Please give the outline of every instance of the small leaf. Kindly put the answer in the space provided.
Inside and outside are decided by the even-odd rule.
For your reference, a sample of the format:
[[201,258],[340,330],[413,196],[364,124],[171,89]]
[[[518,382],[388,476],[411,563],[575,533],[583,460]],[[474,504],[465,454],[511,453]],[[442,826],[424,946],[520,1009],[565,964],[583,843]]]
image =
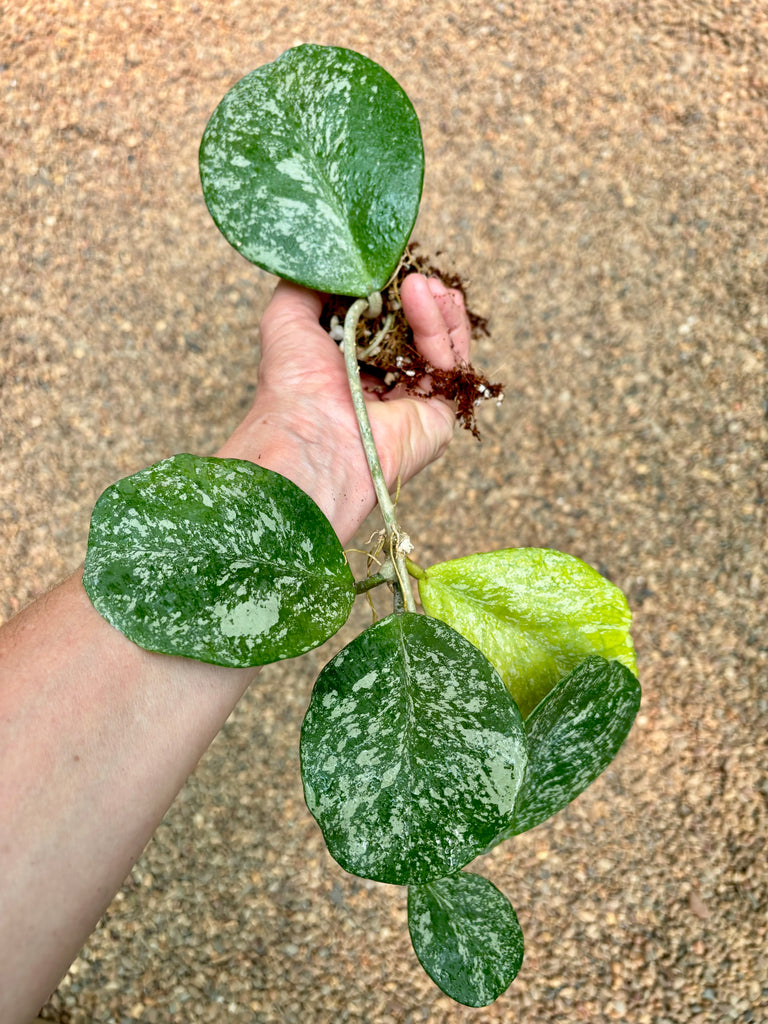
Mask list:
[[641,693],[638,681],[628,669],[617,661],[608,661],[598,656],[592,656],[556,685],[526,720],[525,726],[529,741],[529,759],[524,782],[517,799],[512,826],[500,838],[507,838],[533,828],[563,808],[590,785],[612,761],[629,732],[640,705]]
[[426,612],[447,622],[478,647],[498,670],[525,718],[554,685],[591,654],[617,659],[635,672],[635,660],[630,632],[631,617],[624,593],[588,565],[573,556],[549,549],[521,548],[472,555],[431,567],[417,585]]
[[277,275],[328,293],[364,297],[383,288],[400,260],[418,212],[424,168],[423,148],[418,118],[406,94],[385,70],[365,56],[347,49],[307,44],[286,51],[273,63],[256,69],[236,84],[221,101],[205,129],[200,148],[200,170],[204,197],[214,221],[230,243],[248,260]]
[[286,478],[247,461],[179,455],[169,458],[112,485],[100,497],[93,512],[83,582],[93,604],[104,618],[143,648],[228,666],[251,666],[296,656],[324,642],[347,620],[354,597],[354,580],[332,526],[312,499]]
[[507,898],[488,880],[476,874],[462,872],[418,887],[410,887],[408,894],[408,921],[411,938],[416,955],[427,973],[444,993],[463,1005],[478,1007],[489,1005],[504,992],[519,972],[524,957],[524,938],[514,910]]
[[393,884],[418,884],[455,872],[484,850],[511,815],[526,760],[524,732],[519,713],[497,674],[481,653],[451,628],[429,617],[407,613],[388,617],[360,634],[323,669],[316,683],[302,729],[301,760],[306,802],[321,828],[331,854],[348,872]]

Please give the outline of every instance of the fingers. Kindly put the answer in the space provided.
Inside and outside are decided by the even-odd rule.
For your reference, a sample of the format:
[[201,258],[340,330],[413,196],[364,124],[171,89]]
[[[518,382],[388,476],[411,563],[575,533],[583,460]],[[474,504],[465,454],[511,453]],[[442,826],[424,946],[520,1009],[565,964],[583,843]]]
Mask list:
[[437,278],[426,278],[419,274],[410,274],[403,282],[400,291],[404,312],[414,334],[414,339],[417,347],[426,360],[438,369],[448,370],[457,364],[468,360],[471,330],[461,293],[455,289],[449,289]]
[[[418,273],[406,276],[400,289],[404,313],[413,331],[415,344],[426,360],[438,369],[450,369],[456,364],[468,360],[471,331],[462,296],[458,290],[448,288],[437,278],[426,278]],[[301,348],[306,357],[308,340],[312,338],[312,348],[319,344],[335,362],[338,357],[338,348],[318,325],[323,300],[320,294],[293,283],[280,280],[262,318],[261,325],[262,358],[268,357],[272,350],[279,348],[281,359],[291,358],[294,348]]]

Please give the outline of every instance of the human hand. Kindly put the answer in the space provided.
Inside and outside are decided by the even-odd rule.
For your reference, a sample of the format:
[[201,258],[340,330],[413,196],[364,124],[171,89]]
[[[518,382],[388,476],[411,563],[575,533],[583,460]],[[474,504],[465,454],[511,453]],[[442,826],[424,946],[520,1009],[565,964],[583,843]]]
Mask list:
[[[88,599],[79,571],[7,625],[0,646],[0,797],[4,819],[0,903],[0,1019],[28,1021],[72,961],[183,784],[255,675],[256,668],[234,669],[142,650],[101,617]],[[341,352],[319,325],[321,297],[295,285],[279,284],[262,320],[262,356],[257,393],[251,410],[218,455],[250,460],[282,473],[308,492],[328,516],[342,542],[346,544],[376,501],[353,410]],[[454,412],[441,399],[419,400],[394,392],[385,399],[369,394],[369,414],[388,485],[409,478],[442,452],[452,436]],[[459,294],[412,274],[403,284],[400,294],[420,352],[434,367],[447,368],[468,356],[470,329]]]
[[[342,352],[318,323],[323,301],[317,293],[287,282],[279,283],[261,321],[261,359],[256,397],[250,412],[217,455],[247,459],[282,473],[311,495],[329,518],[341,540],[347,542],[375,504],[375,495],[353,410]],[[444,452],[453,434],[454,408],[446,400],[408,397],[399,388],[382,396],[367,388],[367,408],[384,476],[391,490],[399,478],[404,483]],[[460,291],[446,288],[439,280],[411,273],[400,286],[403,309],[413,331],[415,344],[427,363],[445,370],[468,358],[471,330]]]

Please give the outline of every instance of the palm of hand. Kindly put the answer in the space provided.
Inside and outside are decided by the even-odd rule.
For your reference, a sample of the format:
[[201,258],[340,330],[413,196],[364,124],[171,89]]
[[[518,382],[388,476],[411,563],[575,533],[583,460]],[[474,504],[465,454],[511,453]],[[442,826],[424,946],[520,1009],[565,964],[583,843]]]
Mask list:
[[[326,446],[352,463],[354,473],[367,473],[350,396],[342,352],[318,323],[323,301],[318,294],[282,281],[261,321],[262,357],[259,373],[260,399],[284,416],[285,426],[307,443]],[[368,391],[367,408],[384,474],[391,487],[399,476],[404,482],[441,454],[452,436],[454,414],[451,406],[443,401],[406,398],[396,390],[383,397]],[[414,275],[404,283],[402,298],[405,312],[412,325],[417,346],[432,364],[445,367],[467,358],[470,331],[464,308],[457,296],[438,283]]]

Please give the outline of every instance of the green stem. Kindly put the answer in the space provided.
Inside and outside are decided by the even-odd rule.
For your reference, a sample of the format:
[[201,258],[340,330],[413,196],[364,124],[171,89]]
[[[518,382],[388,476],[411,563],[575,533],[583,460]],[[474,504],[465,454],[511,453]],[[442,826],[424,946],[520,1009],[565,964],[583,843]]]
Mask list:
[[379,572],[366,577],[366,578],[355,582],[355,593],[358,595],[365,593],[378,586],[388,583],[393,583],[397,579],[392,561],[387,561]]
[[426,579],[427,575],[426,571],[410,559],[406,558],[406,566],[407,570],[411,576],[419,580]]
[[379,293],[375,293],[367,299],[357,299],[348,310],[345,319],[343,344],[346,369],[355,413],[361,438],[379,506],[384,522],[390,556],[394,562],[397,576],[394,586],[401,591],[406,611],[416,611],[414,598],[408,580],[408,574],[404,555],[400,550],[399,542],[401,534],[396,518],[395,507],[386,484],[374,440],[361,383],[357,355],[356,335],[358,321],[370,306],[374,316],[381,307],[381,297]]

